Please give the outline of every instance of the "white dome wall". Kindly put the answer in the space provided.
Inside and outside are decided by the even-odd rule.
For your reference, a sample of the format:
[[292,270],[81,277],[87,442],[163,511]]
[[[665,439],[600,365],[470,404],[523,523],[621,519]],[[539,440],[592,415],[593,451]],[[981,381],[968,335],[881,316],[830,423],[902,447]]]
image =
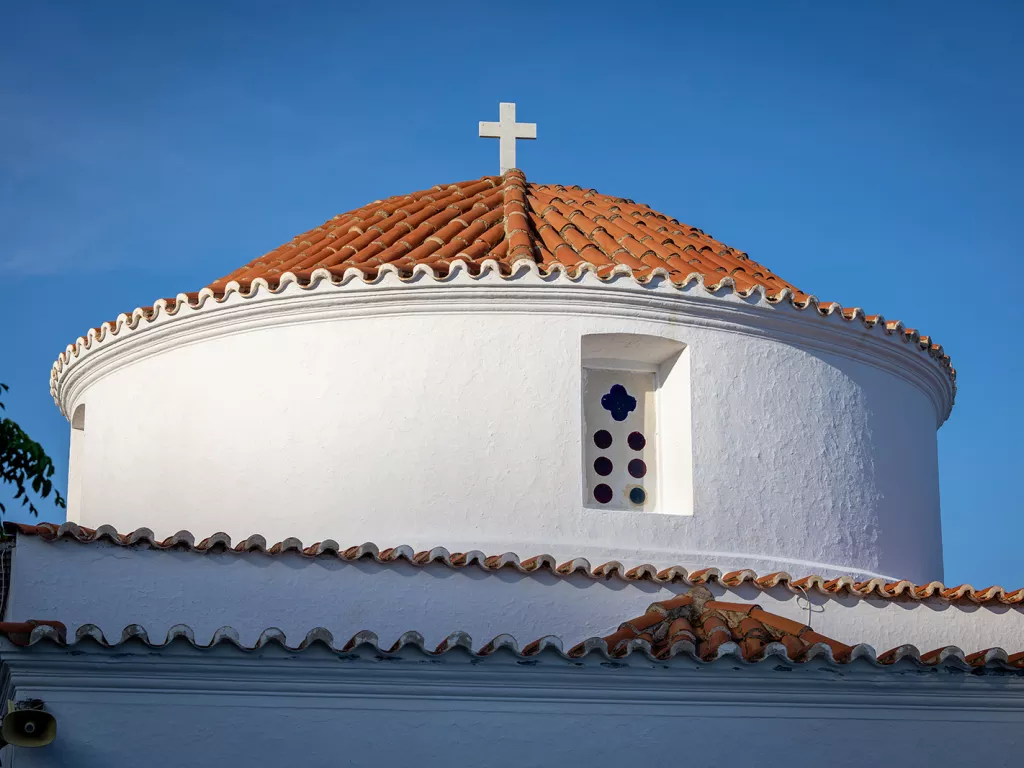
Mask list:
[[[590,274],[576,285],[564,277],[472,278],[459,271],[445,284],[422,275],[410,285],[389,275],[373,286],[357,281],[305,290],[291,283],[277,297],[265,292],[181,312],[97,343],[62,373],[57,387],[65,412],[87,403],[78,521],[92,527],[109,522],[123,532],[145,525],[161,536],[186,528],[200,537],[222,530],[236,538],[259,532],[273,542],[293,535],[308,543],[331,537],[343,545],[363,543],[536,554],[667,565],[881,575],[923,581],[942,578],[936,435],[949,385],[944,372],[922,351],[860,323],[729,294],[711,298],[702,287],[640,286],[627,277],[606,285]],[[611,333],[646,334],[686,344],[692,397],[693,505],[674,514],[583,509],[580,383],[582,336]]]

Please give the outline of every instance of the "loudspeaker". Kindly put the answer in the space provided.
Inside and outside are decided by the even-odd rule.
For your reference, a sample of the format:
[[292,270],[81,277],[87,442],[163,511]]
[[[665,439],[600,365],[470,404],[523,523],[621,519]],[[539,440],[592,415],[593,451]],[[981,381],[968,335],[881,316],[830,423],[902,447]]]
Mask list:
[[0,726],[0,738],[5,742],[12,745],[22,747],[40,747],[48,745],[56,738],[56,721],[53,715],[39,709],[23,709],[11,711],[4,717]]

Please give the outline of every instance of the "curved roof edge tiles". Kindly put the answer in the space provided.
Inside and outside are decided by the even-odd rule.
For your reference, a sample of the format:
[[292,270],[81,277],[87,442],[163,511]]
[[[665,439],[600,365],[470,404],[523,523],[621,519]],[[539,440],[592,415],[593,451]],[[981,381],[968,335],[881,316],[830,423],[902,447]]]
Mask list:
[[[453,632],[434,648],[429,648],[420,632],[404,632],[392,646],[382,647],[375,632],[361,630],[339,646],[330,630],[322,627],[311,629],[297,645],[290,645],[284,632],[276,627],[264,630],[253,645],[245,645],[236,630],[228,625],[215,631],[208,643],[197,642],[192,627],[180,624],[170,628],[162,641],[151,639],[145,628],[137,624],[128,625],[117,639],[109,640],[98,626],[89,623],[78,627],[71,641],[63,624],[51,621],[0,622],[0,634],[14,645],[27,648],[47,642],[57,647],[81,649],[91,643],[101,648],[123,650],[135,642],[148,649],[163,649],[181,642],[203,651],[225,644],[249,652],[273,645],[295,653],[319,646],[330,652],[350,654],[365,646],[376,656],[395,656],[407,648],[429,656],[440,656],[461,648],[461,657],[480,658],[505,652],[522,659],[549,653],[569,662],[592,657],[621,660],[637,653],[648,661],[664,661],[682,656],[704,664],[727,659],[755,665],[770,660],[802,664],[818,660],[831,665],[845,665],[861,660],[880,668],[893,668],[905,660],[919,667],[946,668],[977,673],[987,670],[1024,673],[1024,653],[1011,654],[998,647],[967,654],[957,646],[946,646],[923,654],[913,645],[903,645],[881,654],[865,643],[850,647],[813,633],[803,633],[807,640],[777,630],[765,635],[755,627],[737,631],[717,631],[717,624],[710,629],[711,637],[721,636],[722,640],[689,640],[677,631],[669,645],[658,647],[642,634],[613,646],[610,638],[590,638],[566,651],[562,639],[550,634],[520,647],[514,636],[503,634],[476,648],[472,637],[464,632]],[[766,623],[777,617],[763,612],[757,616]],[[715,617],[709,615],[706,623],[711,624]]]
[[194,535],[186,530],[158,541],[150,529],[140,528],[123,535],[108,524],[92,530],[73,523],[32,525],[7,522],[2,527],[9,533],[39,537],[47,541],[72,540],[87,544],[106,542],[125,547],[141,547],[162,550],[183,550],[202,554],[237,553],[259,553],[273,556],[291,553],[308,558],[333,557],[352,562],[367,558],[382,564],[405,562],[419,567],[435,563],[456,569],[475,566],[492,573],[507,567],[526,574],[543,570],[565,578],[578,573],[593,579],[617,578],[626,581],[650,581],[658,583],[678,583],[695,586],[718,582],[729,589],[748,584],[762,590],[782,587],[800,595],[811,589],[828,596],[849,595],[863,598],[874,597],[893,599],[964,601],[981,604],[1000,604],[1024,607],[1024,587],[1011,592],[997,585],[979,590],[968,584],[949,587],[938,581],[918,585],[906,580],[890,582],[880,578],[858,581],[848,576],[830,579],[816,574],[797,578],[783,571],[760,575],[749,568],[725,572],[713,567],[690,571],[680,565],[660,570],[647,563],[628,570],[617,560],[594,566],[585,558],[575,558],[559,564],[551,555],[543,554],[523,559],[513,552],[489,556],[480,551],[453,553],[442,547],[417,552],[407,545],[382,549],[371,543],[344,548],[332,539],[305,545],[298,538],[289,538],[269,546],[264,536],[253,535],[234,545],[227,533],[217,533],[196,543]]
[[337,216],[210,284],[202,291],[180,294],[105,323],[70,345],[54,364],[50,384],[56,399],[55,382],[68,365],[95,342],[156,319],[160,313],[175,315],[182,304],[199,309],[209,298],[219,303],[232,294],[251,295],[262,287],[275,291],[295,281],[304,286],[326,280],[343,285],[356,276],[370,283],[391,272],[406,280],[423,273],[440,280],[456,273],[460,264],[476,277],[495,269],[502,277],[513,277],[522,262],[532,264],[544,275],[558,272],[574,280],[590,270],[604,281],[626,272],[641,284],[662,277],[681,289],[699,283],[711,294],[730,289],[745,299],[759,293],[770,303],[788,302],[797,309],[813,308],[823,316],[835,314],[869,328],[879,327],[928,353],[947,374],[955,397],[956,373],[942,347],[903,323],[824,301],[801,290],[757,262],[699,230],[628,199],[607,196],[590,189],[529,183],[520,169],[380,200]]

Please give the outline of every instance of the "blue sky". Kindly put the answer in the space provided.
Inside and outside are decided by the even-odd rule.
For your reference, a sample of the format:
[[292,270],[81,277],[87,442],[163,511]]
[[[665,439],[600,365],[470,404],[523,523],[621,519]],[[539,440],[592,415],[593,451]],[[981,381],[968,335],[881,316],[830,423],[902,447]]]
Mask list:
[[[0,380],[9,383],[8,412],[54,455],[63,484],[69,427],[48,396],[48,370],[60,351],[88,328],[156,298],[199,287],[329,217],[377,198],[497,172],[497,142],[475,138],[478,120],[496,120],[499,100],[517,101],[520,119],[539,123],[539,141],[519,143],[519,164],[533,181],[581,185],[639,200],[723,239],[817,296],[903,320],[942,343],[958,368],[960,392],[952,417],[939,433],[946,582],[1024,587],[1018,532],[1024,507],[1018,486],[1024,452],[1018,276],[1024,145],[1024,106],[1019,42],[1024,31],[1024,4],[931,2],[533,3],[387,3],[292,2],[52,3],[7,4],[0,23],[0,319]],[[43,517],[60,518],[45,501]]]

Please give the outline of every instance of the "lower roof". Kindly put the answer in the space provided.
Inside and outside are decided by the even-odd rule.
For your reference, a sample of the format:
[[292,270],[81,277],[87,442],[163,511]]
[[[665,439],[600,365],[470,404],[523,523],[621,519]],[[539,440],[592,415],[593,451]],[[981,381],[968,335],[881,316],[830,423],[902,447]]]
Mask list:
[[954,645],[922,653],[912,645],[902,645],[879,655],[869,644],[848,645],[819,634],[810,627],[763,610],[759,605],[716,601],[705,587],[695,587],[682,596],[652,604],[644,614],[623,623],[613,635],[589,638],[565,651],[561,638],[546,635],[521,647],[512,635],[500,635],[476,648],[471,635],[454,631],[432,650],[418,632],[406,632],[389,648],[380,647],[376,633],[362,630],[338,645],[332,633],[322,626],[309,631],[297,645],[288,645],[284,632],[276,628],[265,629],[253,645],[244,645],[235,629],[226,626],[216,631],[208,644],[197,643],[192,628],[181,624],[171,628],[163,640],[152,639],[142,625],[127,625],[119,638],[111,640],[95,625],[80,626],[69,641],[65,625],[55,620],[0,622],[0,634],[17,647],[30,648],[42,644],[78,649],[89,646],[117,650],[138,643],[149,649],[161,649],[182,642],[204,651],[226,644],[247,652],[275,645],[297,653],[319,645],[336,654],[349,653],[365,645],[378,655],[393,656],[409,647],[429,656],[442,656],[458,649],[477,659],[506,651],[524,660],[551,651],[567,660],[595,657],[621,660],[636,654],[649,661],[667,661],[681,656],[706,664],[728,659],[754,665],[769,661],[803,664],[817,660],[833,665],[846,665],[861,661],[880,668],[895,669],[903,662],[926,668],[946,667],[966,671],[1016,671],[1024,675],[1024,652],[1009,654],[998,647],[967,654]]
[[[471,636],[457,631],[430,651],[419,633],[405,631],[394,646],[380,649],[376,634],[361,631],[339,646],[326,628],[312,629],[297,646],[288,646],[281,629],[265,629],[254,645],[243,645],[236,630],[226,626],[216,632],[209,644],[197,644],[190,626],[175,625],[164,640],[153,640],[138,623],[127,626],[119,639],[109,640],[95,624],[80,625],[70,642],[60,616],[48,616],[46,621],[0,622],[0,632],[14,644],[27,647],[45,641],[66,647],[91,642],[110,649],[132,641],[156,648],[184,640],[201,649],[227,642],[251,651],[271,642],[297,651],[317,643],[339,653],[367,643],[380,652],[395,653],[410,644],[429,654],[443,654],[458,646],[482,657],[502,648],[526,658],[550,647],[570,659],[596,654],[619,659],[640,651],[651,659],[669,659],[681,654],[706,663],[728,656],[751,663],[779,657],[796,664],[819,658],[838,665],[862,659],[885,668],[906,658],[918,665],[952,664],[964,669],[995,667],[1024,670],[1024,653],[1019,649],[986,648],[967,653],[952,644],[923,652],[911,645],[901,645],[879,654],[869,645],[828,637],[799,622],[767,611],[756,603],[735,603],[715,599],[705,585],[716,580],[728,586],[747,583],[763,590],[778,585],[803,594],[813,587],[829,595],[844,591],[856,596],[875,594],[890,599],[921,599],[922,589],[913,585],[890,590],[885,583],[867,588],[849,580],[793,579],[787,574],[772,574],[770,579],[742,571],[723,574],[712,568],[690,573],[680,567],[658,572],[648,566],[626,571],[616,562],[594,568],[582,558],[558,565],[547,555],[521,561],[514,553],[489,557],[477,552],[451,554],[441,549],[416,554],[407,548],[380,550],[371,544],[342,550],[333,542],[320,542],[307,548],[294,538],[268,548],[261,537],[251,537],[233,549],[227,536],[219,534],[197,543],[187,531],[157,543],[145,528],[123,536],[108,526],[93,531],[70,523],[33,526],[6,523],[5,529],[18,537],[31,536],[50,542],[62,541],[89,546],[104,542],[115,546],[162,550],[183,550],[199,554],[246,557],[256,552],[276,556],[288,553],[307,558],[326,557],[354,561],[368,557],[382,564],[406,562],[419,567],[435,562],[454,569],[475,565],[490,573],[508,567],[527,573],[544,569],[563,577],[580,573],[590,578],[685,583],[691,587],[685,593],[650,604],[645,613],[621,623],[617,631],[604,637],[592,637],[565,650],[561,639],[546,635],[521,648],[510,635],[499,635],[475,650]],[[1006,595],[973,598],[975,602],[1009,602]],[[937,587],[936,594],[943,600],[966,599],[953,593],[947,597]]]
[[205,554],[256,553],[275,555],[290,553],[309,558],[328,557],[352,562],[366,558],[384,564],[402,561],[421,566],[436,562],[455,569],[474,566],[489,572],[510,568],[523,573],[546,571],[562,577],[578,573],[596,579],[617,579],[697,586],[716,582],[731,588],[747,583],[761,590],[783,587],[800,594],[812,590],[825,595],[920,600],[966,601],[972,603],[1024,606],[1024,588],[1009,590],[997,585],[981,588],[966,584],[947,586],[937,581],[919,585],[906,580],[888,581],[884,579],[856,580],[848,576],[832,578],[814,574],[797,577],[783,571],[760,575],[749,568],[725,572],[717,568],[687,569],[681,566],[659,569],[647,564],[628,569],[616,560],[593,566],[587,558],[579,557],[560,563],[546,553],[524,558],[512,552],[489,555],[477,550],[452,553],[442,546],[418,552],[407,546],[381,548],[372,542],[345,547],[330,539],[307,545],[294,536],[270,545],[262,535],[255,534],[235,544],[227,533],[216,533],[196,543],[196,538],[190,531],[182,531],[164,539],[157,539],[152,530],[143,527],[124,534],[108,525],[93,529],[68,522],[62,524],[46,523],[34,525],[5,522],[2,529],[9,534],[38,537],[46,541],[71,540],[87,544],[105,542],[125,547],[139,547],[160,550],[183,550]]

